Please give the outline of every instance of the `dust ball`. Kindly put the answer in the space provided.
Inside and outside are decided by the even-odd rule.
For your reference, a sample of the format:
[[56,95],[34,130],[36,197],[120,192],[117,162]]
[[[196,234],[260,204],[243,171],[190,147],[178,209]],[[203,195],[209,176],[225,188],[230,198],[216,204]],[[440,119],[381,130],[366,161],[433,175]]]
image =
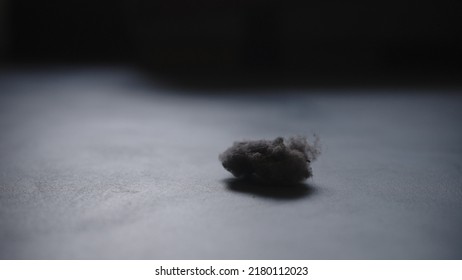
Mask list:
[[263,181],[275,183],[296,183],[304,180],[312,176],[311,162],[315,160],[320,154],[319,142],[319,138],[315,136],[314,144],[310,144],[305,137],[298,136],[286,139],[279,137],[273,140],[264,140],[235,142],[231,147],[219,155],[219,159],[222,163],[224,168],[230,172],[236,177],[246,177],[255,176]]

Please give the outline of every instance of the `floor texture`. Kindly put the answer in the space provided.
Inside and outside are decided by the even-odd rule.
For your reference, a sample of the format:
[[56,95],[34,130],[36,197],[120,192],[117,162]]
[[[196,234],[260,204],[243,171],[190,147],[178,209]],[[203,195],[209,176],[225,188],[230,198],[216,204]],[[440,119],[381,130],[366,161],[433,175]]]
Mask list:
[[[369,89],[312,89],[260,91],[246,90],[202,93],[198,90],[175,90],[160,86],[134,71],[110,69],[78,69],[10,71],[0,73],[0,258],[7,259],[411,259],[462,259],[462,92],[457,90]],[[220,164],[217,156],[236,140],[274,138],[278,136],[319,134],[323,155],[312,165],[314,176],[297,190],[272,190],[237,181]]]

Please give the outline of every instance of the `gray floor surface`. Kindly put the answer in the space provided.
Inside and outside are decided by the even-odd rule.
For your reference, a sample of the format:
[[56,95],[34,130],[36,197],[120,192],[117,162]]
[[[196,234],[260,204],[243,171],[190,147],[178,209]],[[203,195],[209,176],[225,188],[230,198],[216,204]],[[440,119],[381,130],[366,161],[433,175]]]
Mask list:
[[[462,259],[462,99],[458,90],[393,90],[389,89],[361,90],[348,89],[277,90],[261,93],[244,90],[219,94],[171,90],[147,82],[136,72],[120,69],[63,70],[59,71],[9,71],[0,74],[0,258],[7,259]],[[302,189],[295,191],[266,190],[232,180],[232,176],[219,164],[218,155],[236,140],[268,138],[316,133],[321,137],[322,155],[313,165],[314,178],[308,180]]]

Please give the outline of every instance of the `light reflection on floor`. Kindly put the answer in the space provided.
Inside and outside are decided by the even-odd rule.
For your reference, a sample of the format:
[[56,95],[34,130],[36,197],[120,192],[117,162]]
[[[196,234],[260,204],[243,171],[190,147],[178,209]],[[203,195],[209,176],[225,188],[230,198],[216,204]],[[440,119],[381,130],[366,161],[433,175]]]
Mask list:
[[[73,258],[244,259],[384,259],[432,259],[461,258],[462,210],[462,157],[460,124],[462,99],[459,91],[425,91],[388,90],[320,89],[276,90],[267,94],[247,92],[219,94],[173,91],[146,81],[134,71],[120,69],[63,70],[3,72],[0,77],[0,258]],[[267,138],[312,133],[320,135],[324,153],[313,165],[314,178],[308,182],[309,194],[302,197],[282,197],[228,188],[229,175],[220,165],[216,156],[235,140]]]

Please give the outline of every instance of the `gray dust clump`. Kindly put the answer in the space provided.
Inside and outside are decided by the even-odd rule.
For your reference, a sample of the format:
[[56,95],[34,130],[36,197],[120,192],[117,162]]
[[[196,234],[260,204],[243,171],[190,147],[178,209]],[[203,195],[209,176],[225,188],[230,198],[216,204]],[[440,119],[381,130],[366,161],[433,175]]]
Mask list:
[[264,181],[271,183],[296,183],[304,180],[312,176],[312,170],[310,164],[320,155],[319,138],[315,136],[314,144],[310,144],[305,137],[298,136],[286,139],[279,137],[273,140],[264,140],[235,142],[231,147],[219,155],[219,159],[222,163],[224,168],[230,172],[236,177],[241,178],[255,176]]

